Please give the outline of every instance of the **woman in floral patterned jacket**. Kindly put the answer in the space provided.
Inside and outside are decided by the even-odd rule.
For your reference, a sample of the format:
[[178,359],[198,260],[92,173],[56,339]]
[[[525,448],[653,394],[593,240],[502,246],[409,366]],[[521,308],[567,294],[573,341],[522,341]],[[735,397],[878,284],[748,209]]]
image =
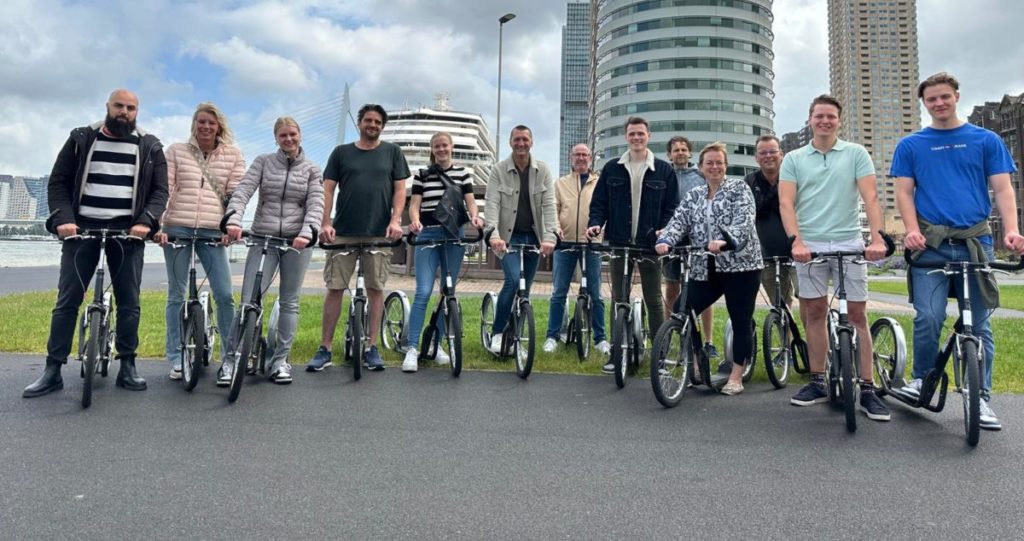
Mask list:
[[[687,193],[656,243],[657,253],[664,255],[678,242],[688,235],[691,245],[702,246],[710,253],[705,257],[695,258],[690,276],[694,283],[688,288],[687,305],[698,314],[724,295],[734,330],[751,328],[755,301],[760,284],[759,278],[763,263],[754,221],[755,209],[752,194],[746,183],[739,179],[729,179],[724,176],[728,166],[726,146],[721,143],[711,143],[701,151],[698,165],[707,183]],[[728,382],[721,390],[722,394],[733,395],[743,392],[742,375],[744,365],[750,359],[753,348],[751,333],[735,332],[733,348],[733,366]],[[734,245],[726,248],[728,238]]]

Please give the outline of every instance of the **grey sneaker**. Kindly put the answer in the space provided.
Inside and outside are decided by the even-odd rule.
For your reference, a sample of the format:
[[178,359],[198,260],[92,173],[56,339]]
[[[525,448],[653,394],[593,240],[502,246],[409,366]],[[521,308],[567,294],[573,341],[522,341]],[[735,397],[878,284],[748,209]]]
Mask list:
[[270,378],[274,383],[281,384],[289,384],[292,382],[291,365],[286,362],[280,362],[271,372]]
[[919,398],[922,385],[922,379],[918,378],[913,379],[905,385],[899,389],[899,392],[914,399]]
[[331,366],[332,352],[327,350],[326,348],[321,345],[313,357],[306,366],[306,372],[318,372],[330,366]]
[[364,367],[370,371],[383,371],[385,368],[383,361],[376,346],[372,346],[365,354]]
[[171,370],[168,377],[172,380],[181,380],[183,377],[182,366],[180,363],[172,366]]
[[799,390],[798,393],[791,398],[790,403],[796,406],[808,406],[820,403],[828,402],[828,395],[824,385],[812,381]]
[[989,404],[989,400],[982,398],[980,401],[980,421],[979,426],[983,429],[995,431],[1001,430],[1002,426],[994,411]]
[[859,409],[865,413],[869,419],[877,421],[889,421],[891,418],[890,412],[885,404],[877,395],[872,388],[871,390],[861,388],[860,392]]
[[216,383],[217,387],[229,387],[234,371],[234,363],[230,361],[224,361],[218,371],[218,375]]

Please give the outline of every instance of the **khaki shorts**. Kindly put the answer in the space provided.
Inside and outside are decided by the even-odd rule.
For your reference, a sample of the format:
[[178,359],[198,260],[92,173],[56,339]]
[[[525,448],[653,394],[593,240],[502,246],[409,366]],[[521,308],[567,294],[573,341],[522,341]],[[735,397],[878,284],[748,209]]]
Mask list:
[[[834,287],[838,278],[838,262],[832,257],[826,262],[812,264],[796,263],[798,295],[802,299],[812,299],[826,297],[829,292],[828,284],[831,278]],[[863,302],[868,300],[867,284],[867,264],[849,264],[854,258],[847,257],[845,267],[845,287],[848,301]],[[844,241],[803,241],[809,250],[813,252],[846,251],[859,251],[864,250],[864,244],[860,238]]]
[[[329,250],[323,272],[324,280],[328,289],[347,289],[352,277],[355,273],[357,254],[354,250],[345,254],[340,250]],[[391,248],[383,248],[373,248],[373,251],[364,253],[362,260],[365,285],[368,289],[384,290],[390,273]],[[338,236],[333,243],[384,242],[389,240],[383,237],[342,237]]]

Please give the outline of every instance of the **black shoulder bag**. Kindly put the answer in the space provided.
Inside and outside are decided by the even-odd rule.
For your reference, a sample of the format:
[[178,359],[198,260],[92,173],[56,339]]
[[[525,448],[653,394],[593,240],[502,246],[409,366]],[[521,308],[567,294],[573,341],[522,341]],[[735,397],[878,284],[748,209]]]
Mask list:
[[[436,172],[437,176],[445,186],[444,192],[433,213],[433,218],[439,223],[453,236],[458,238],[462,226],[470,221],[461,187],[451,180],[441,168],[435,165],[425,170],[428,174],[432,171]],[[425,180],[428,175],[422,175]]]

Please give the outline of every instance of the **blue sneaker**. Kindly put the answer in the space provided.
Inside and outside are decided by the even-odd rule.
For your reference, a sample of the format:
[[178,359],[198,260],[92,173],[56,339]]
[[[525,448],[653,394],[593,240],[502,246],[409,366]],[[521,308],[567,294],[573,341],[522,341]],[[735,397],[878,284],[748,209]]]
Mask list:
[[332,352],[321,345],[313,357],[306,366],[306,372],[318,372],[330,366],[331,366]]
[[376,346],[372,346],[365,354],[364,367],[370,371],[382,371],[386,368]]

